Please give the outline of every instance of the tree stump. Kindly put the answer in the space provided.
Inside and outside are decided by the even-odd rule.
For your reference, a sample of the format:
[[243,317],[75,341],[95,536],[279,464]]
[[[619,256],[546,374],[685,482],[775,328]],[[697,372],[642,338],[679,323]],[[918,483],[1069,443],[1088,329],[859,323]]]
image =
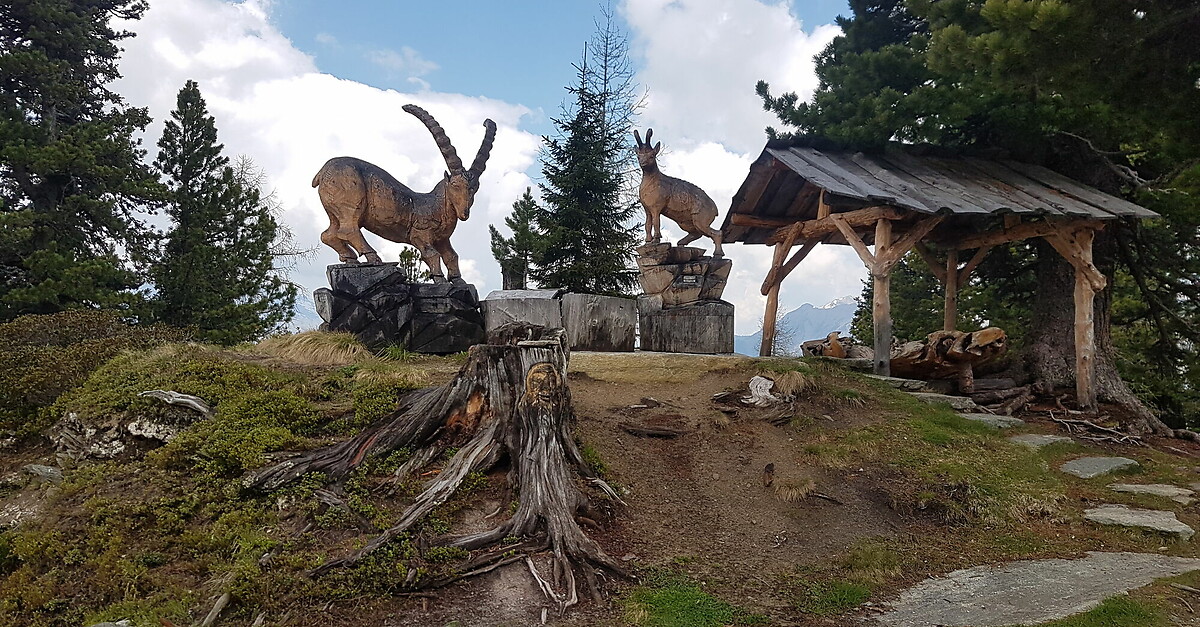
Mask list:
[[[407,446],[415,454],[395,472],[397,481],[413,475],[449,447],[460,447],[437,476],[430,481],[397,523],[356,552],[324,563],[312,575],[353,564],[407,531],[451,497],[469,473],[486,471],[507,458],[510,487],[520,495],[514,515],[489,531],[459,536],[450,535],[433,539],[429,544],[487,551],[464,564],[453,577],[421,583],[416,587],[436,587],[524,559],[546,597],[562,611],[578,602],[576,572],[582,572],[594,598],[600,598],[594,582],[596,566],[623,576],[627,573],[581,530],[575,516],[587,514],[589,501],[581,487],[581,479],[619,502],[617,493],[589,469],[571,435],[574,414],[566,378],[568,354],[564,331],[516,322],[494,330],[487,344],[471,347],[466,364],[449,384],[411,392],[394,413],[345,442],[316,450],[250,474],[244,482],[249,490],[276,490],[310,472],[322,472],[333,482],[341,481],[366,460]],[[553,575],[544,579],[528,556],[545,551],[552,555]],[[524,542],[492,550],[502,539],[519,536]]]

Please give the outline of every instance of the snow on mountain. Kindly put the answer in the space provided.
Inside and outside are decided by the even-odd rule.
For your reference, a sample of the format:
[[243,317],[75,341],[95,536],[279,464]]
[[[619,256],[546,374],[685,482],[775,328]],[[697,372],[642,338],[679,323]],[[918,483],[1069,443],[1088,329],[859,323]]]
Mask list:
[[[856,307],[855,296],[844,296],[822,306],[814,306],[807,303],[785,314],[779,321],[779,329],[791,332],[792,345],[789,352],[799,355],[799,347],[804,341],[823,338],[833,331],[841,331],[844,335],[848,335]],[[757,331],[753,335],[735,336],[735,353],[754,356],[758,355],[761,342],[761,331]]]

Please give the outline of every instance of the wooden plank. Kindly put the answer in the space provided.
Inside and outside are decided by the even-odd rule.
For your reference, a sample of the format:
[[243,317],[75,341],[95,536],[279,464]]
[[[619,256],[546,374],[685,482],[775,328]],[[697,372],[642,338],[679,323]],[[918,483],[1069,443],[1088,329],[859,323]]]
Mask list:
[[733,214],[729,216],[729,221],[732,225],[739,226],[775,229],[791,225],[799,220],[782,217],[762,217],[744,214]]
[[848,157],[844,155],[827,156],[848,169],[855,167],[862,171],[863,176],[869,176],[876,181],[876,186],[896,196],[897,200],[896,205],[926,213],[935,213],[943,207],[931,205],[925,200],[912,195],[912,186],[903,179],[892,173],[868,156],[860,152]]
[[902,219],[905,215],[903,211],[890,207],[869,207],[841,213],[836,213],[826,218],[803,221],[794,223],[790,226],[779,228],[765,243],[772,244],[791,238],[795,241],[801,241],[821,238],[839,230],[833,221],[836,216],[854,228],[860,228],[872,225],[879,219],[897,220]]
[[892,150],[878,157],[892,172],[907,174],[922,185],[917,188],[921,194],[937,194],[944,198],[950,199],[948,203],[955,213],[972,214],[991,213],[1008,208],[987,197],[979,198],[963,186],[944,173],[930,167],[921,159],[907,154],[900,150]]
[[[890,376],[890,365],[892,326],[892,320],[890,310],[890,273],[871,266],[876,264],[868,265],[872,270],[873,292],[872,308],[874,359],[874,374],[881,376]],[[891,244],[891,221],[881,219],[876,223],[875,244],[876,258],[887,257]]]
[[1118,197],[1094,189],[1047,168],[1035,165],[1006,160],[1003,165],[1035,181],[1066,194],[1115,216],[1129,216],[1143,218],[1151,218],[1160,217],[1157,213]]
[[977,170],[968,166],[958,159],[940,158],[926,158],[921,161],[922,164],[963,188],[984,207],[990,207],[992,213],[1012,212],[1032,215],[1057,214],[1056,210],[1032,198],[1013,198],[1020,195],[1008,187],[999,187],[985,175]]
[[864,201],[869,202],[868,196],[842,182],[806,161],[803,156],[790,150],[774,149],[768,149],[769,152],[799,176],[817,186],[839,195]]
[[823,189],[820,192],[818,204],[817,219],[827,218],[831,213],[831,207],[826,196],[828,192]]
[[951,332],[955,330],[957,317],[957,297],[959,272],[958,267],[958,255],[956,250],[949,250],[944,273],[945,279],[944,316],[944,331]]
[[876,186],[869,180],[862,177],[838,164],[821,151],[811,148],[793,148],[791,152],[799,154],[811,165],[821,170],[845,185],[865,196],[871,203],[895,205],[898,199],[895,195],[886,190]]
[[997,180],[1008,184],[1039,201],[1053,206],[1059,214],[1077,217],[1092,217],[1100,219],[1107,219],[1112,215],[1090,204],[1074,198],[1058,190],[1031,179],[997,162],[978,159],[967,159],[966,161]]
[[[870,271],[874,272],[875,268],[876,256],[869,251],[866,245],[843,216],[842,214],[833,214],[829,218],[835,226],[842,234],[860,257],[863,262]],[[888,222],[887,220],[877,219],[876,224],[883,222]],[[877,246],[876,250],[878,253],[879,249]]]

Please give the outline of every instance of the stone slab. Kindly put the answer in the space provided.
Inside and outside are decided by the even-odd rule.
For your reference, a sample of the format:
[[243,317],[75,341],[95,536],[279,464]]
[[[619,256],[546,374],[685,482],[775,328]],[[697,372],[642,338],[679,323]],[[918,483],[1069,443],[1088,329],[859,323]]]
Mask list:
[[1123,505],[1104,505],[1100,507],[1085,510],[1083,518],[1099,524],[1138,528],[1175,536],[1185,541],[1190,539],[1195,533],[1191,527],[1178,520],[1174,512],[1131,508]]
[[480,303],[484,324],[484,328],[487,334],[505,324],[513,322],[525,322],[551,328],[563,327],[561,301],[556,298],[551,299],[535,298],[512,298],[494,299],[490,297]]
[[1107,487],[1116,492],[1148,495],[1164,497],[1185,505],[1193,502],[1194,490],[1167,484],[1130,484],[1114,483]]
[[1121,457],[1084,457],[1069,461],[1060,466],[1060,471],[1085,479],[1091,479],[1114,471],[1139,467],[1138,462],[1132,459]]
[[1200,569],[1200,559],[1176,557],[1155,554],[1091,552],[1085,558],[1030,560],[958,570],[938,579],[929,579],[901,593],[885,613],[877,617],[878,623],[890,627],[929,627],[935,625],[950,627],[999,627],[1013,625],[1031,625],[1059,619],[1090,610],[1108,598],[1149,584],[1158,578],[1173,576]]
[[1055,444],[1074,441],[1070,437],[1064,436],[1044,434],[1021,434],[1008,437],[1010,442],[1036,449]]
[[963,412],[969,412],[980,409],[970,398],[964,397],[922,392],[908,392],[913,396],[927,403],[934,404],[941,403],[949,405],[953,410]]
[[884,376],[872,374],[868,374],[867,377],[880,381],[895,389],[912,392],[919,392],[926,391],[926,386],[924,381],[894,377]]
[[637,303],[636,299],[586,294],[568,293],[562,297],[562,325],[566,332],[569,348],[574,351],[631,352],[635,349],[636,337],[636,327],[638,320]]
[[1005,429],[1025,425],[1024,421],[1018,418],[1008,416],[983,413],[960,413],[959,415],[971,421],[983,423],[998,429]]
[[644,351],[712,354],[733,353],[734,305],[723,301],[707,301],[676,308],[657,309],[652,299],[638,297],[638,316],[640,331],[640,349]]

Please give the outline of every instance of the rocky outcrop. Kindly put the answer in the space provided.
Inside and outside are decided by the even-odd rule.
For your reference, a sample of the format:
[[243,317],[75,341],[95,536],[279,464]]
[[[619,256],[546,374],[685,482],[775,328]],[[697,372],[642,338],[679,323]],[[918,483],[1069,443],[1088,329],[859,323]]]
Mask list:
[[413,352],[444,354],[460,352],[484,340],[484,327],[477,294],[474,286],[458,280],[436,283],[415,283],[394,263],[374,264],[340,264],[328,266],[326,272],[331,287],[315,290],[314,297],[317,312],[324,321],[322,329],[350,332],[375,351],[389,345],[400,345]]

